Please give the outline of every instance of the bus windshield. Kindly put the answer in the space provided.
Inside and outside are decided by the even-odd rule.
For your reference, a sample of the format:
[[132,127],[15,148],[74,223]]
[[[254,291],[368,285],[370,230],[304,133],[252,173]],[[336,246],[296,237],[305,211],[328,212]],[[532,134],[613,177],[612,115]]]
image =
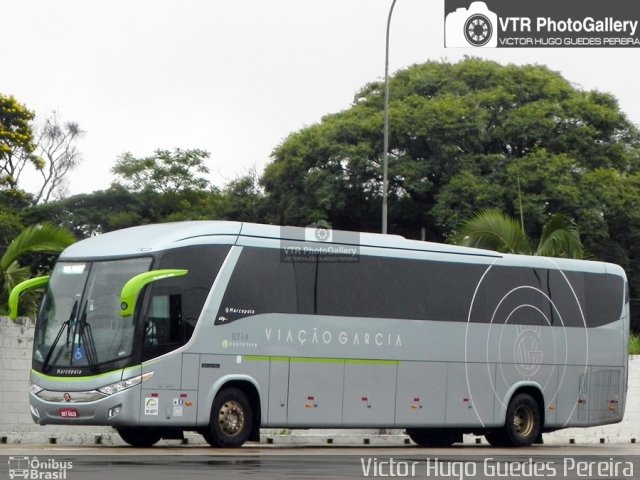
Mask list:
[[43,364],[43,371],[50,367],[94,367],[98,364],[124,359],[132,354],[135,328],[132,317],[124,317],[119,316],[120,302],[120,293],[125,283],[135,275],[149,270],[152,258],[144,258],[95,262],[61,262],[56,265],[50,279],[37,322],[34,340],[34,360]]

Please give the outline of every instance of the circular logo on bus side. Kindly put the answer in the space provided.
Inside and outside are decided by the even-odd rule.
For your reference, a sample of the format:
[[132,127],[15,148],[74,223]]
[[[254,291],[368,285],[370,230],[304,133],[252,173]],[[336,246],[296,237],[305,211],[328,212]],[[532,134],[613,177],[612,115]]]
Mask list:
[[519,333],[515,341],[514,350],[514,360],[516,368],[520,374],[527,378],[535,375],[539,371],[542,364],[544,355],[541,349],[540,327],[534,328],[518,326]]
[[[494,410],[486,405],[490,394],[505,410],[509,402],[509,392],[517,385],[536,386],[544,397],[544,409],[554,416],[560,391],[586,373],[589,359],[589,345],[586,321],[580,301],[570,277],[551,259],[546,259],[550,265],[543,267],[515,269],[511,266],[489,265],[478,282],[469,309],[465,334],[465,375],[470,403],[480,424],[484,426],[491,421]],[[568,424],[574,415],[579,394],[576,390],[576,402],[571,402],[574,407],[556,418],[559,424]]]

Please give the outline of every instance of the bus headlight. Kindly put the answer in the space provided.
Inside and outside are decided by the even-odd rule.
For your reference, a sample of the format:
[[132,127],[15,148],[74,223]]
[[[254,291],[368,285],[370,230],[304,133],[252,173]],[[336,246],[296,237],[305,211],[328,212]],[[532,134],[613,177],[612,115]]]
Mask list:
[[32,382],[31,381],[30,388],[30,392],[31,394],[36,395],[44,390],[43,389],[38,385]]
[[115,394],[139,384],[151,378],[154,372],[149,372],[142,375],[134,377],[99,388],[97,390],[102,393],[106,395],[111,395]]

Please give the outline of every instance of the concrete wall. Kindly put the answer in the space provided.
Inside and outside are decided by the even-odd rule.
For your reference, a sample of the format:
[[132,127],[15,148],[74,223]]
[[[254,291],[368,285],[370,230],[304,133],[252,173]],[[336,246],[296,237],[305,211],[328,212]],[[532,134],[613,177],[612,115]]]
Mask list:
[[111,428],[90,427],[38,426],[32,421],[29,409],[28,397],[29,387],[29,378],[33,345],[34,321],[27,318],[19,318],[15,322],[6,317],[0,317],[0,340],[1,344],[0,367],[0,442],[20,443],[35,442],[41,443],[48,442],[50,438],[57,438],[60,443],[76,443],[95,438],[96,434],[114,432]]
[[[58,443],[93,443],[98,441],[109,444],[121,442],[111,427],[90,427],[38,426],[32,422],[29,411],[28,397],[34,325],[32,320],[23,318],[15,322],[5,317],[0,317],[0,338],[1,344],[0,367],[0,442],[17,443],[46,443],[54,439]],[[545,443],[570,443],[630,442],[640,438],[640,356],[634,356],[630,360],[629,385],[625,417],[622,423],[584,429],[567,429],[545,436]],[[322,431],[287,432],[284,436],[282,431],[267,431],[263,437],[286,443],[322,443],[329,438],[335,439],[335,444],[341,444],[340,439],[347,443],[362,443],[362,439],[366,438],[374,443],[386,442],[391,443],[403,443],[406,439],[400,430],[387,431],[387,435],[376,436],[377,430],[362,430],[354,431],[332,430]],[[201,443],[202,439],[198,434],[189,435],[189,443]],[[476,439],[471,436],[465,436],[465,442],[475,443]]]
[[0,317],[0,337],[1,345],[0,368],[0,430],[3,431],[32,423],[28,407],[29,373],[31,366],[31,354],[33,343],[33,322],[28,319],[20,319],[14,323],[6,317]]

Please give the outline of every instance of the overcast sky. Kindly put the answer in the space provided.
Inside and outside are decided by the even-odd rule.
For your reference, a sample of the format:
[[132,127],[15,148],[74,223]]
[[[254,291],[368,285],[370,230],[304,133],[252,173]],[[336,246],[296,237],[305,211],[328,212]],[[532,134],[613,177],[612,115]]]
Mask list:
[[[126,151],[144,157],[158,148],[202,148],[210,152],[211,181],[220,186],[255,165],[261,172],[274,148],[290,133],[320,120],[323,115],[348,108],[356,91],[369,81],[383,79],[385,29],[390,0],[113,0],[0,0],[0,93],[13,95],[41,117],[56,109],[63,120],[77,121],[86,133],[78,145],[85,160],[71,176],[70,194],[106,189],[112,181],[110,170],[118,155]],[[391,23],[390,71],[431,60],[457,61],[467,54],[503,62],[548,64],[582,89],[595,89],[613,93],[630,119],[640,125],[638,86],[640,49],[444,49],[444,0],[398,0]]]

